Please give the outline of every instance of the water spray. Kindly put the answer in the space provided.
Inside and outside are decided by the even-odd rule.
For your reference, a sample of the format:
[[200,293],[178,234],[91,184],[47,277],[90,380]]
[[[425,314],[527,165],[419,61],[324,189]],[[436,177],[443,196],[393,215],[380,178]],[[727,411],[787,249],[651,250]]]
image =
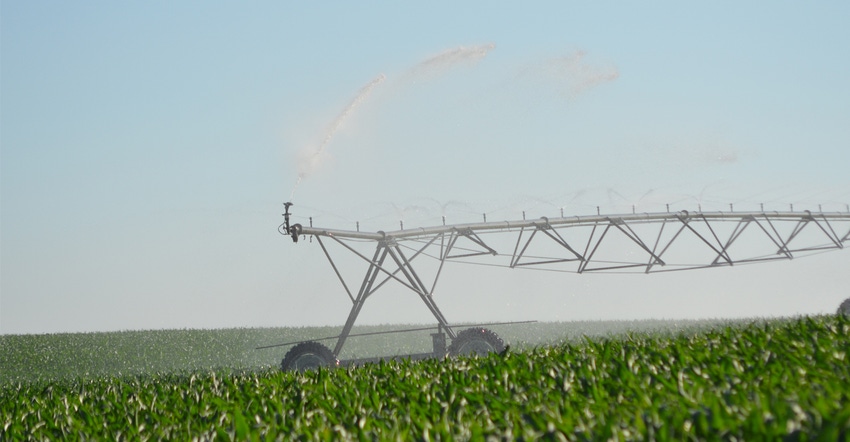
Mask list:
[[379,74],[378,76],[362,87],[355,97],[332,122],[326,131],[320,144],[314,149],[308,149],[302,150],[299,160],[298,171],[298,177],[289,198],[290,202],[292,200],[296,191],[303,179],[312,173],[322,162],[324,151],[344,122],[351,115],[361,102],[367,98],[375,87],[386,79],[385,74]]
[[[361,88],[355,97],[331,123],[326,131],[320,143],[314,148],[306,148],[300,152],[298,162],[298,176],[289,197],[289,202],[294,199],[295,193],[304,179],[324,162],[324,151],[342,125],[362,102],[369,96],[374,88],[386,79],[385,74],[380,74]],[[415,76],[435,71],[441,71],[463,62],[475,62],[485,57],[489,52],[495,48],[495,44],[488,44],[470,47],[460,47],[445,51],[435,56],[429,58],[416,65],[408,72],[407,77]]]
[[467,47],[462,46],[447,50],[420,62],[408,71],[407,76],[413,78],[433,73],[438,74],[458,64],[466,62],[470,62],[474,63],[483,58],[492,50],[496,47],[494,43],[489,44]]

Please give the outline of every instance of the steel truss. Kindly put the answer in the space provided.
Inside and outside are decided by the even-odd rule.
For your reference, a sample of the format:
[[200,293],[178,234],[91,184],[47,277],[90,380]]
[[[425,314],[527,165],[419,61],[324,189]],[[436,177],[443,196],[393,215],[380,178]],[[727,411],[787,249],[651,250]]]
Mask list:
[[[497,260],[495,264],[513,268],[538,268],[556,271],[581,273],[602,271],[652,273],[727,266],[788,259],[829,250],[842,249],[850,239],[850,212],[687,212],[584,216],[460,224],[392,231],[365,232],[328,229],[289,223],[289,202],[280,231],[297,241],[301,237],[315,237],[353,305],[332,353],[339,355],[366,300],[389,281],[395,281],[417,294],[438,322],[438,331],[443,330],[454,340],[458,335],[438,307],[432,296],[446,261],[479,262],[484,259]],[[369,265],[356,293],[340,272],[328,249],[326,240],[338,244]],[[438,260],[438,269],[427,286],[413,265],[414,260],[423,256]],[[688,249],[702,249],[700,260],[684,262],[671,251],[685,241]],[[371,258],[352,247],[351,242],[375,241],[377,246]],[[626,254],[615,259],[604,258],[601,249],[628,249]],[[737,246],[744,242],[761,244],[759,253],[745,253]],[[516,236],[515,241],[498,244],[497,237],[510,239],[511,234]],[[547,253],[532,252],[543,242]]]

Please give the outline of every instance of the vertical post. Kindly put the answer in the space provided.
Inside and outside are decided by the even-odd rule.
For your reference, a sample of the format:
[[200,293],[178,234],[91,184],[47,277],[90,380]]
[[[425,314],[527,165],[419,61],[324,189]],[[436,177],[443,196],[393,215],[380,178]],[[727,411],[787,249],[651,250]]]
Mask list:
[[445,357],[447,353],[446,342],[446,335],[442,331],[442,326],[440,325],[438,329],[437,333],[432,333],[433,351],[433,356],[437,358],[441,358]]
[[293,204],[290,202],[286,202],[284,203],[285,209],[285,213],[283,214],[285,222],[285,228],[287,232],[288,234],[290,230],[290,211],[289,213],[290,208]]

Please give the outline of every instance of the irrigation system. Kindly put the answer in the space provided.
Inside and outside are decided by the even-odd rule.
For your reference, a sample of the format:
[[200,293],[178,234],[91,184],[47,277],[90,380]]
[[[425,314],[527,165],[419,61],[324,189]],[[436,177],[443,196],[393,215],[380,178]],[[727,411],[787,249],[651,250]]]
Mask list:
[[[315,340],[274,345],[259,348],[294,345],[281,362],[284,370],[301,370],[321,366],[357,364],[382,359],[374,358],[339,361],[338,357],[349,337],[360,336],[350,333],[368,297],[390,282],[397,283],[419,296],[436,320],[432,352],[405,356],[414,359],[504,351],[504,342],[486,326],[496,324],[451,324],[443,314],[432,296],[445,263],[463,262],[574,273],[607,272],[655,273],[741,265],[791,259],[831,250],[843,249],[850,239],[850,212],[794,211],[753,212],[717,211],[636,213],[527,219],[508,221],[486,221],[486,214],[481,222],[432,226],[392,231],[367,232],[331,229],[290,223],[292,203],[287,202],[280,232],[295,241],[315,238],[352,303],[350,312],[340,335]],[[367,264],[365,275],[354,280],[343,277],[331,253],[332,249],[352,254]],[[426,280],[423,269],[426,258],[434,268]],[[336,339],[333,350],[317,341]],[[362,252],[363,243],[374,244],[374,252]]]

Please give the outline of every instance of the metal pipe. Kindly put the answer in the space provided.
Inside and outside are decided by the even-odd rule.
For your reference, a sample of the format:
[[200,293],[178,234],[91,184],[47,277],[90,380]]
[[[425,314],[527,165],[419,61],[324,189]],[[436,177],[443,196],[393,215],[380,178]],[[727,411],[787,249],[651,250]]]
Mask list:
[[[309,235],[334,236],[341,238],[346,238],[372,240],[412,238],[427,236],[442,233],[449,233],[456,230],[489,231],[510,231],[524,228],[535,227],[540,223],[540,218],[531,220],[498,221],[490,222],[455,224],[427,227],[411,230],[403,230],[377,233],[319,228],[301,226],[297,224],[300,234]],[[598,223],[606,223],[611,219],[620,219],[626,222],[651,222],[655,221],[697,218],[697,215],[684,212],[627,214],[605,216],[597,215],[550,219],[549,224],[554,227],[559,226],[580,225],[591,226]],[[789,220],[798,220],[809,219],[811,215],[805,212],[774,212],[766,215],[762,212],[705,212],[699,214],[698,219],[719,220],[738,220],[750,217],[762,217],[767,216],[772,219]],[[830,220],[850,220],[850,213],[842,212],[824,212],[815,214]]]

